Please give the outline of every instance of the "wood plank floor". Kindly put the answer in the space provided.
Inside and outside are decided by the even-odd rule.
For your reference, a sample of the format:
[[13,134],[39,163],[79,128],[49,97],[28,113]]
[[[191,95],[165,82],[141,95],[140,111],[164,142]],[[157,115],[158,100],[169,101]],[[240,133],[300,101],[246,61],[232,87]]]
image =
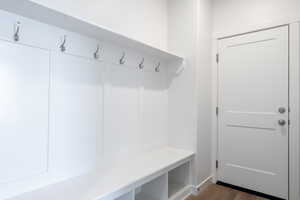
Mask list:
[[192,196],[185,200],[267,200],[267,199],[259,197],[246,193],[238,191],[233,189],[218,185],[213,184],[209,184],[211,185],[208,185],[204,188],[202,190],[198,196]]

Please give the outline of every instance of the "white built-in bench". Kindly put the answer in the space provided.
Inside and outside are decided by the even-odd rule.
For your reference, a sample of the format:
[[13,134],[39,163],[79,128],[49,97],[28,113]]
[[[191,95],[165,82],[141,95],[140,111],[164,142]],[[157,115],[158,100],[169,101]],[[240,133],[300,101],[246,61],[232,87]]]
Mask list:
[[195,154],[189,151],[170,148],[163,148],[146,154],[139,158],[134,160],[130,160],[122,166],[107,171],[95,172],[82,176],[74,178],[33,191],[21,195],[8,200],[157,200],[180,199],[191,191],[191,163]]

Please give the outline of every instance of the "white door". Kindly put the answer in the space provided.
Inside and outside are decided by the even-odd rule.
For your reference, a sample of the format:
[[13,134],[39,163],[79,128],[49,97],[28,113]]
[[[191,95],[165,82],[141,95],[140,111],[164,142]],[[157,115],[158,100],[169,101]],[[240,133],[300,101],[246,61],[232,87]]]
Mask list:
[[219,112],[219,162],[218,177],[219,181],[274,196],[286,199],[288,198],[288,107],[288,69],[289,65],[288,50],[288,26],[276,28],[219,40]]

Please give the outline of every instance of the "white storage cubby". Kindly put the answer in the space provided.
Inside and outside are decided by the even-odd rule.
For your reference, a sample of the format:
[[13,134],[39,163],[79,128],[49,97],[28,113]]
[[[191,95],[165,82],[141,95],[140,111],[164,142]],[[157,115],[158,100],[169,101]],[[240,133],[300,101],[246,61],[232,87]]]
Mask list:
[[190,181],[190,162],[187,162],[168,172],[168,197],[170,198],[180,192],[185,188],[191,184]]
[[130,192],[125,194],[120,197],[115,199],[116,200],[134,200],[134,192],[132,191]]
[[167,200],[168,198],[167,178],[167,174],[164,175],[159,177],[139,187],[135,190],[135,200]]

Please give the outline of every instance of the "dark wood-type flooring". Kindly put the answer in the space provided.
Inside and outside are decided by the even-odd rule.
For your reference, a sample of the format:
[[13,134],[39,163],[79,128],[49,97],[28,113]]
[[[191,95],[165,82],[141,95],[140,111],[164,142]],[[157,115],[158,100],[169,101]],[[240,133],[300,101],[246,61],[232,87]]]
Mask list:
[[210,184],[206,186],[200,192],[198,196],[192,196],[185,200],[267,200],[267,199],[260,197],[255,196],[247,193],[232,189],[227,187],[214,184]]

